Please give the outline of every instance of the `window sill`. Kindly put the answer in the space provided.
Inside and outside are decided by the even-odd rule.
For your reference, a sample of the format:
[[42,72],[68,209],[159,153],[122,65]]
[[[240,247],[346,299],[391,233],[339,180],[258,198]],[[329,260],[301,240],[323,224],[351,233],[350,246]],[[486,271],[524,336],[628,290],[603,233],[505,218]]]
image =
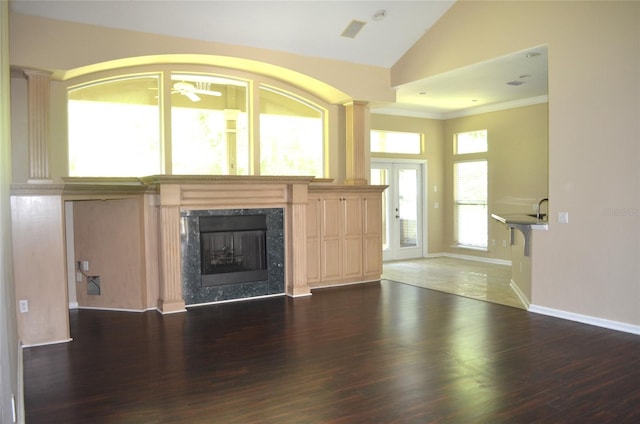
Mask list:
[[454,248],[463,249],[477,251],[488,252],[489,250],[488,248],[484,247],[479,247],[464,245],[459,244],[455,244],[450,247]]

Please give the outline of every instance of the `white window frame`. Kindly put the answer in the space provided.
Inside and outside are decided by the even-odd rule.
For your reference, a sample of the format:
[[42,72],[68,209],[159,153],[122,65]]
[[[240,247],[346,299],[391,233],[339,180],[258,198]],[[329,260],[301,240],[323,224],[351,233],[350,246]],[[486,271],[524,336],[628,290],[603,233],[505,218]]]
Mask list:
[[[453,191],[453,229],[454,247],[477,250],[488,251],[489,238],[488,229],[488,223],[489,184],[488,135],[487,130],[474,130],[476,131],[463,132],[454,134],[453,145]],[[475,163],[480,162],[484,163],[486,167],[485,182],[485,189],[486,197],[483,199],[479,198],[473,199],[458,199],[458,176],[456,171],[457,165],[467,163]],[[484,231],[484,239],[479,243],[466,243],[460,241],[460,226],[459,219],[460,215],[459,210],[459,206],[477,206],[484,207],[483,225]],[[486,142],[483,148],[467,153],[457,154],[457,139],[459,134],[476,133],[484,132],[486,138]]]

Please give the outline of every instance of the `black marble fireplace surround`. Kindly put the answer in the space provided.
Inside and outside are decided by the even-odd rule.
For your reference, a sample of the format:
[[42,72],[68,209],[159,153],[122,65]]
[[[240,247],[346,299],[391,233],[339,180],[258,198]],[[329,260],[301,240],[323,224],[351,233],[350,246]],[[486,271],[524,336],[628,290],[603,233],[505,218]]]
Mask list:
[[[285,256],[284,241],[284,210],[280,208],[270,208],[266,209],[235,209],[213,210],[189,210],[181,212],[181,244],[183,295],[186,306],[192,306],[223,301],[249,298],[269,295],[284,294],[284,260]],[[200,217],[218,216],[225,217],[238,215],[251,216],[262,215],[266,216],[266,262],[267,268],[266,279],[261,281],[235,282],[228,284],[202,285],[202,276],[200,226]]]

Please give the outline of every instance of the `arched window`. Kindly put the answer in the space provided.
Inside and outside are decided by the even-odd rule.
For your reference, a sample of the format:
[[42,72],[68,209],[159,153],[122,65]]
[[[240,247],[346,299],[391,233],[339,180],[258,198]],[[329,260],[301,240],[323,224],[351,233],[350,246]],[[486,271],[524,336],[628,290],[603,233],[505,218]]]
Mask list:
[[284,88],[249,79],[201,73],[161,71],[139,74],[114,76],[69,87],[68,95],[69,177],[138,177],[157,174],[210,175],[309,175],[324,178],[326,142],[327,113],[325,108]]

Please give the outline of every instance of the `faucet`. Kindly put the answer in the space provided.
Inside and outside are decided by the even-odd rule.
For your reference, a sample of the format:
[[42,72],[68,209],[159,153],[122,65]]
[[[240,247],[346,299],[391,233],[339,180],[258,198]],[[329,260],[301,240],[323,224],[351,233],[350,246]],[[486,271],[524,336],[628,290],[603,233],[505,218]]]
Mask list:
[[538,203],[537,211],[536,215],[536,219],[539,220],[540,220],[541,210],[542,203],[546,201],[547,202],[550,200],[547,198],[542,198]]

